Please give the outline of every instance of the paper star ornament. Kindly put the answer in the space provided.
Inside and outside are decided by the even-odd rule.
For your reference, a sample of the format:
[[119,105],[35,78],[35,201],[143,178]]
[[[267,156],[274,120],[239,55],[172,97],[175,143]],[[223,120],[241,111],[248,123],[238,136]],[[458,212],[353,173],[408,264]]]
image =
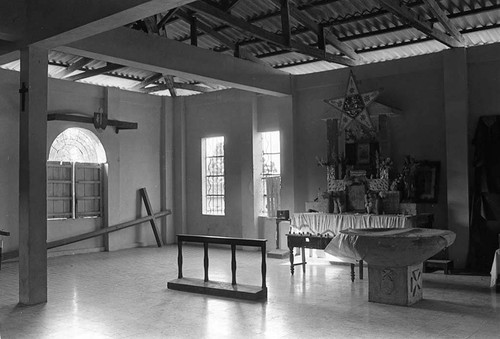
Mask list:
[[354,120],[358,121],[363,126],[371,131],[375,131],[369,115],[367,108],[378,96],[381,92],[378,90],[360,94],[352,71],[350,74],[345,97],[340,98],[330,99],[324,99],[325,102],[342,113],[339,124],[339,130],[343,130],[349,126]]

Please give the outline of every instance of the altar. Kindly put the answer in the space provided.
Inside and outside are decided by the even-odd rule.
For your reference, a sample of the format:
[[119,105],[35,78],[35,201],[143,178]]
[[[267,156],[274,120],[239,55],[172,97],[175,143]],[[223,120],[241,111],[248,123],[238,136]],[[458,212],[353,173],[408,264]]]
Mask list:
[[341,230],[353,228],[353,229],[376,228],[410,228],[427,226],[431,226],[432,222],[432,214],[419,214],[415,215],[393,214],[385,214],[381,215],[357,213],[344,213],[340,214],[324,213],[294,213],[291,218],[291,233],[298,232],[317,234],[322,234],[331,233],[335,235],[339,234]]

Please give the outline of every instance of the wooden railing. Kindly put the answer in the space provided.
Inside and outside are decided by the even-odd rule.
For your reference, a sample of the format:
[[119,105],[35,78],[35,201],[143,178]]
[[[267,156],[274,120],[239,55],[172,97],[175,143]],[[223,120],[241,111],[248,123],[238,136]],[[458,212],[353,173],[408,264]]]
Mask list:
[[[207,294],[240,298],[247,299],[256,299],[267,298],[266,273],[266,239],[254,239],[214,236],[192,235],[181,234],[177,235],[178,247],[178,279],[168,282],[168,288],[178,290]],[[237,267],[236,258],[236,246],[242,246],[259,247],[261,250],[261,268],[262,282],[261,287],[237,284],[236,279],[236,271]],[[214,282],[209,280],[209,275],[208,271],[209,267],[208,246],[210,244],[222,244],[231,246],[231,265],[232,279],[231,284],[220,282]],[[202,243],[204,250],[204,279],[183,278],[183,242]]]

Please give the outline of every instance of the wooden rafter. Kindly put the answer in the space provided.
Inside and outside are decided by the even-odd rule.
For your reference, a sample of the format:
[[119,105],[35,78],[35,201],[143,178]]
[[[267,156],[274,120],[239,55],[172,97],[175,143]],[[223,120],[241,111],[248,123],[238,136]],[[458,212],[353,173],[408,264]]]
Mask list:
[[174,81],[173,76],[169,75],[165,77],[166,85],[172,97],[176,97],[177,95],[174,85]]
[[[95,112],[93,117],[85,115],[81,115],[69,113],[49,113],[47,116],[47,121],[68,121],[82,123],[92,124],[95,126],[97,125],[96,118],[96,114],[100,114]],[[111,119],[107,119],[107,116],[105,120],[105,126],[101,128],[104,129],[108,126],[114,127],[117,134],[121,130],[138,129],[138,123],[134,122],[130,122]]]
[[190,29],[191,45],[196,46],[198,45],[198,39],[197,41],[198,35],[198,30],[197,28],[198,24],[198,20],[194,14],[191,14],[190,16],[190,20],[189,25],[190,23]]
[[451,21],[439,5],[435,0],[423,0],[426,5],[430,8],[432,13],[445,29],[447,33],[457,40],[460,44],[465,44],[465,39],[456,25],[451,22]]
[[75,62],[68,66],[67,68],[60,71],[54,75],[55,77],[59,78],[63,78],[76,71],[82,68],[88,64],[93,60],[89,58],[82,57]]
[[[312,19],[304,12],[294,5],[290,3],[289,8],[290,16],[303,25],[307,28],[315,33],[318,37],[318,45],[321,46],[325,43],[328,43],[347,56],[352,59],[358,61],[362,59],[355,51],[352,47],[345,43],[341,41],[333,34],[317,23]],[[284,0],[271,0],[278,6]]]
[[159,33],[159,29],[157,24],[155,16],[151,16],[144,19],[143,20],[144,23],[149,34],[157,34]]
[[68,80],[75,81],[80,80],[94,76],[102,74],[116,70],[125,66],[121,65],[110,63],[109,62],[106,66],[96,69],[91,70],[78,74],[68,77],[65,79]]
[[[209,35],[232,50],[235,50],[236,44],[229,39],[220,33],[214,30],[210,25],[205,22],[199,17],[197,23],[198,29]],[[179,10],[177,13],[177,16],[189,24],[191,19],[190,14],[183,10]]]
[[[176,89],[182,89],[199,92],[202,93],[212,92],[215,90],[213,89],[208,87],[191,84],[173,82],[173,88]],[[167,82],[166,84],[162,84],[154,86],[155,87],[150,87],[143,89],[143,92],[148,93],[152,93],[167,90],[171,91],[170,90],[170,86]],[[172,91],[171,94],[172,96]]]
[[[198,18],[197,23],[197,28],[201,31],[208,35],[209,35],[224,45],[229,49],[234,51],[234,56],[261,64],[271,68],[267,63],[256,57],[234,42],[222,34],[215,30],[207,23],[201,18]],[[190,23],[190,14],[183,10],[179,10],[176,15],[187,23]]]
[[325,52],[297,41],[292,41],[288,45],[282,36],[270,32],[224,12],[219,9],[202,2],[197,2],[184,6],[193,10],[216,18],[239,30],[281,47],[281,48],[288,49],[323,60],[348,66],[353,66],[358,64],[356,61],[340,56]]
[[289,0],[279,0],[280,3],[281,17],[282,34],[286,45],[290,45],[291,41],[291,34],[290,13],[290,7]]
[[153,83],[159,80],[163,77],[163,74],[159,73],[156,73],[144,79],[143,81],[136,85],[130,88],[130,90],[140,90]]
[[233,7],[237,5],[237,3],[241,0],[224,0],[221,5],[220,9],[226,12],[230,11]]
[[165,25],[174,15],[178,11],[180,7],[176,7],[168,11],[166,15],[161,18],[157,25],[158,30],[165,26]]
[[443,32],[434,28],[431,23],[426,21],[422,21],[417,15],[417,14],[404,5],[398,0],[379,0],[383,7],[395,15],[408,22],[412,26],[425,34],[430,36],[446,45],[450,47],[463,47],[464,45],[455,39]]
[[158,36],[145,34],[125,27],[121,27],[68,45],[56,48],[57,51],[93,58],[98,58],[103,61],[115,63],[148,71],[172,75],[205,83],[217,83],[226,86],[269,95],[280,96],[290,95],[291,91],[290,74],[285,72],[266,68],[252,62],[244,61],[227,54],[212,51]]

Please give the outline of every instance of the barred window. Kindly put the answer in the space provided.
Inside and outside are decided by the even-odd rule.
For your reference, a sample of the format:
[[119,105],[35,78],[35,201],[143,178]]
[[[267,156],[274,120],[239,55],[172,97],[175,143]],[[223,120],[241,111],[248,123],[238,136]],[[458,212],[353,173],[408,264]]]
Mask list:
[[203,138],[202,141],[202,213],[208,215],[225,215],[225,185],[224,152],[224,137],[222,136],[217,137]]
[[272,217],[276,215],[276,210],[279,209],[280,201],[281,173],[280,150],[280,131],[262,132],[262,202],[261,215]]

